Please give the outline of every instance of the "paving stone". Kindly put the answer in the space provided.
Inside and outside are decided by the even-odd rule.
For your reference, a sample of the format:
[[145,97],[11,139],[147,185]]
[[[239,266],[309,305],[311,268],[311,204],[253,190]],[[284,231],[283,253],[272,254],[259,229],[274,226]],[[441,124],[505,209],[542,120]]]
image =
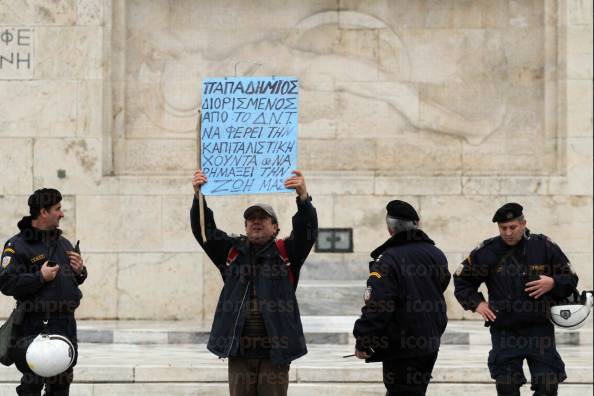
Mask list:
[[166,344],[168,339],[168,335],[166,332],[156,331],[134,331],[118,330],[114,332],[114,343],[127,344],[125,343],[144,344]]
[[113,331],[109,330],[104,330],[82,329],[77,329],[77,335],[78,341],[82,343],[97,343],[110,344],[114,342],[114,336]]
[[306,345],[307,344],[348,344],[350,338],[350,333],[346,332],[323,333],[319,332],[305,332]]
[[209,336],[209,332],[186,332],[182,331],[180,332],[168,332],[167,335],[169,344],[197,344],[201,343],[203,344],[207,343]]
[[[201,395],[208,396],[227,396],[229,392],[227,384],[219,383],[213,384],[191,383],[170,383],[108,384],[74,384],[71,388],[71,394],[82,396],[158,396],[164,395],[173,396]],[[288,396],[310,396],[314,395],[335,396],[385,396],[385,387],[380,384],[361,383],[345,384],[298,384],[290,384]],[[431,383],[427,392],[427,396],[475,396],[479,394],[483,396],[496,396],[495,386],[491,384],[439,384]],[[587,395],[592,393],[593,385],[562,384],[559,390],[559,396]],[[14,395],[15,384],[0,384],[0,396]],[[521,390],[521,396],[528,396],[532,394],[528,386],[524,386]]]

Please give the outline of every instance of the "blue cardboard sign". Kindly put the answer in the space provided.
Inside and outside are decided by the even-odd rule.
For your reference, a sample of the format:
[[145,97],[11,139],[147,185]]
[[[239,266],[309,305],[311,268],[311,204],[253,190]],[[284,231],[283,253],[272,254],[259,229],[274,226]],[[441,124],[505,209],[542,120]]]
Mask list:
[[297,167],[297,136],[299,80],[293,77],[276,77],[263,77],[211,78],[203,81],[202,92],[201,155],[201,168],[208,178],[208,182],[202,186],[201,190],[204,195],[228,195],[283,192],[293,191],[284,188],[284,182]]

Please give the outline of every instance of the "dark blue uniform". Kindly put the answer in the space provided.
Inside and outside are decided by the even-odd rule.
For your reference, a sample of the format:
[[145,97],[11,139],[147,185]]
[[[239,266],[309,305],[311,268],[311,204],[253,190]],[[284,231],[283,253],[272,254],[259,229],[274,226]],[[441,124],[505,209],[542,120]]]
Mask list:
[[[61,230],[41,231],[32,227],[31,219],[28,215],[19,222],[20,233],[11,238],[5,245],[2,255],[2,268],[0,272],[0,290],[3,294],[14,297],[19,305],[24,304],[25,314],[16,345],[11,352],[17,368],[23,373],[21,384],[17,389],[18,395],[39,395],[46,382],[46,395],[68,395],[69,386],[72,381],[72,367],[61,375],[46,379],[37,376],[29,368],[25,359],[26,348],[33,338],[44,330],[43,322],[47,320],[47,333],[67,336],[76,348],[76,323],[73,312],[79,305],[82,294],[78,286],[86,280],[87,272],[85,267],[80,275],[76,275],[69,264],[69,259],[66,252],[75,250],[71,243],[61,235]],[[61,266],[54,280],[46,283],[42,277],[40,269],[49,258],[50,246],[54,252],[51,260]]]
[[370,273],[361,316],[355,323],[353,332],[358,350],[367,352],[372,355],[367,361],[383,361],[384,381],[389,394],[424,395],[427,387],[440,345],[440,339],[447,325],[446,304],[443,294],[450,280],[450,276],[445,255],[423,231],[417,229],[396,233],[386,242],[371,253]]
[[[550,302],[568,297],[576,287],[578,279],[565,255],[557,245],[544,235],[532,234],[527,231],[521,242],[514,246],[507,246],[499,236],[482,242],[461,264],[454,276],[455,296],[465,309],[474,311],[480,302],[485,301],[484,296],[477,290],[483,282],[487,285],[489,296],[489,306],[496,316],[496,321],[485,323],[490,327],[492,342],[492,349],[489,354],[488,365],[492,378],[496,380],[499,395],[519,395],[519,387],[526,382],[522,369],[523,360],[526,359],[531,373],[532,388],[536,395],[556,395],[558,383],[566,379],[564,364],[556,349],[553,326],[548,319]],[[537,299],[531,298],[525,290],[527,282],[539,279],[540,274],[551,277],[555,280],[554,289]]]

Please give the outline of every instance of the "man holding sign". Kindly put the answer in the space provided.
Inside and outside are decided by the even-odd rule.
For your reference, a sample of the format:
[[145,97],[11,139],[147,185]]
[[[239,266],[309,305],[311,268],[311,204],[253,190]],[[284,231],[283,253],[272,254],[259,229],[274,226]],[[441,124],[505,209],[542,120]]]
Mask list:
[[[221,273],[224,283],[219,299],[207,348],[221,358],[229,358],[228,366],[230,394],[234,396],[245,395],[286,395],[288,388],[288,374],[290,362],[304,355],[307,351],[295,292],[301,267],[315,242],[317,231],[317,214],[306,188],[305,179],[300,171],[293,171],[293,175],[284,181],[284,188],[296,190],[297,213],[292,218],[293,227],[289,238],[277,239],[279,228],[277,215],[271,206],[264,204],[255,204],[244,210],[245,236],[232,236],[217,228],[212,210],[204,203],[204,219],[200,218],[199,204],[200,188],[207,183],[207,176],[199,169],[194,174],[192,181],[195,196],[190,213],[192,230],[196,239]],[[204,220],[204,241],[200,224]]]

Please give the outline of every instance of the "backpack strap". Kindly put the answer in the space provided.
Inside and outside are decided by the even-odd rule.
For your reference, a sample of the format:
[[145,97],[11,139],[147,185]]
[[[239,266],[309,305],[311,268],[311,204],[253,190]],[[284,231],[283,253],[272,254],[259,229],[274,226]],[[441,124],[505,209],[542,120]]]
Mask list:
[[275,242],[280,255],[283,261],[287,266],[291,265],[288,257],[285,243],[284,239],[276,239]]
[[288,256],[284,239],[277,239],[275,242],[281,258],[287,267],[288,273],[288,279],[295,290],[296,288],[296,278]]
[[238,257],[239,253],[238,249],[234,246],[232,246],[229,250],[227,258],[226,263],[227,266],[231,265],[235,260]]

